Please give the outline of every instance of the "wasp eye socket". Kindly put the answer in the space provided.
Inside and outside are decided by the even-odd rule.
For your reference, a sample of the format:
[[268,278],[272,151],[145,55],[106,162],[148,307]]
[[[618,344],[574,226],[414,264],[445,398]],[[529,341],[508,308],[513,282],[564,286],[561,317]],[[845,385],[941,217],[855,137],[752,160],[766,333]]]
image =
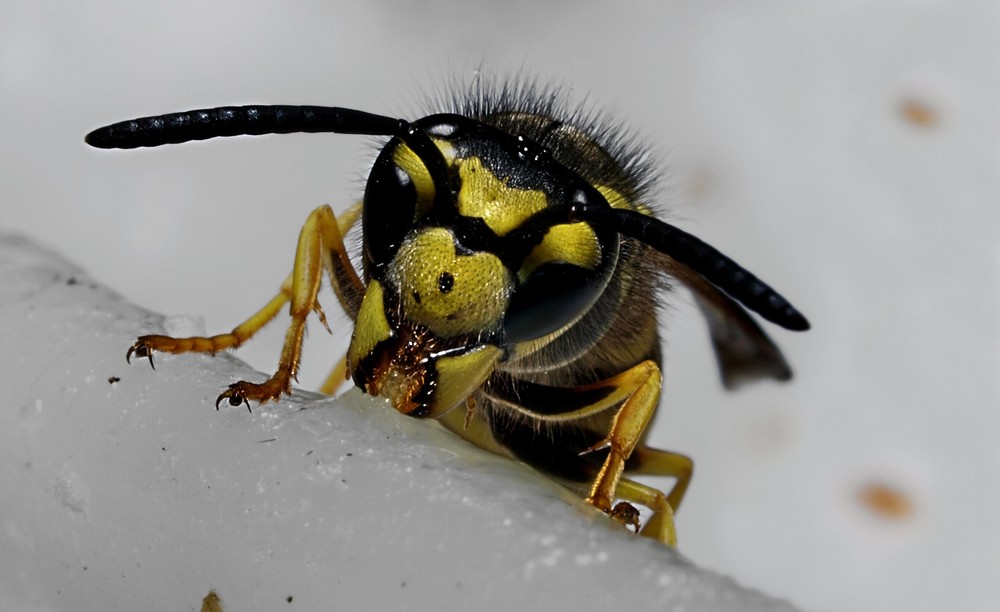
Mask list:
[[416,213],[417,189],[410,175],[397,165],[393,158],[395,147],[390,145],[383,149],[372,168],[365,190],[362,221],[364,240],[364,256],[366,269],[381,269],[392,259],[413,223]]
[[607,283],[607,278],[596,274],[592,271],[573,264],[556,262],[544,264],[533,271],[529,277],[515,290],[504,318],[504,326],[509,342],[520,342],[536,339],[558,330],[574,321],[585,313],[599,298]]

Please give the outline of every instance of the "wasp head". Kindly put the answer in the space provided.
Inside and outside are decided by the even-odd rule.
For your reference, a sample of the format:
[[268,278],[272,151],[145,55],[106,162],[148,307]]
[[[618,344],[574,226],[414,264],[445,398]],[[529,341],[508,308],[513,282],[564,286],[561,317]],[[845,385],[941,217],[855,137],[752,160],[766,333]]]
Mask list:
[[514,283],[505,267],[492,253],[470,252],[462,248],[450,230],[439,227],[428,227],[413,232],[401,245],[382,279],[371,279],[359,312],[356,327],[348,353],[348,364],[356,385],[367,393],[388,399],[399,412],[416,416],[437,416],[460,404],[484,382],[501,356],[498,339]]

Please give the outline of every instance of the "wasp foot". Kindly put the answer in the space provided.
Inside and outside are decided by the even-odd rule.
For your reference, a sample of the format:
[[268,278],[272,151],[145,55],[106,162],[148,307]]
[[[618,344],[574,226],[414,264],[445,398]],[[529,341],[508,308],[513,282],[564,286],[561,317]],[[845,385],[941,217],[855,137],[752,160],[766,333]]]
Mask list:
[[144,336],[137,339],[135,343],[128,349],[126,356],[126,361],[130,364],[132,356],[136,356],[138,358],[147,358],[150,364],[151,368],[155,370],[155,365],[152,356],[153,350],[147,342],[150,339],[155,337],[152,336]]
[[284,393],[290,393],[290,386],[287,380],[273,377],[262,383],[253,383],[246,381],[240,381],[229,385],[228,389],[219,395],[215,403],[217,411],[221,402],[226,399],[231,406],[245,405],[251,413],[250,399],[259,403],[264,403],[278,399]]
[[639,513],[638,509],[629,502],[621,501],[614,506],[608,513],[610,517],[622,523],[627,527],[630,526],[634,528],[635,533],[639,533],[640,528]]
[[162,335],[147,335],[139,337],[126,353],[126,361],[130,363],[132,357],[147,358],[154,370],[152,353],[156,351],[175,354],[189,352],[215,353],[227,346],[218,343],[218,337],[209,338],[201,337],[179,338]]

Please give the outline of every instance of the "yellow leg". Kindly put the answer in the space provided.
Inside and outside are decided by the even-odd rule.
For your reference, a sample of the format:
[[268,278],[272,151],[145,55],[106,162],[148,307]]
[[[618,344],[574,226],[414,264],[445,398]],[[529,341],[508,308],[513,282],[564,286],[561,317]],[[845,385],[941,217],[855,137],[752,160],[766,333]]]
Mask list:
[[651,509],[653,514],[642,529],[642,535],[653,537],[671,546],[676,546],[677,536],[674,520],[673,510],[666,496],[658,490],[626,478],[622,478],[618,483],[617,496],[629,502],[639,504]]
[[[197,352],[214,354],[223,350],[236,349],[250,339],[274,318],[291,298],[293,276],[289,275],[282,284],[278,293],[261,309],[228,333],[207,337],[195,337],[177,338],[161,335],[149,335],[140,337],[127,352],[127,361],[133,356],[148,358],[153,366],[152,353],[156,351],[176,354],[188,352]],[[361,211],[361,203],[357,203],[344,212],[336,221],[341,235],[345,235],[357,220]],[[341,263],[352,269],[346,254],[346,249],[342,248],[343,254]],[[363,286],[356,276],[347,280],[352,283],[356,281],[363,294]],[[317,303],[316,311],[325,326],[325,318]]]
[[675,479],[675,483],[669,494],[665,496],[661,491],[638,482],[624,478],[620,479],[616,491],[618,498],[650,508],[653,514],[642,529],[642,534],[659,540],[671,546],[676,546],[677,538],[674,515],[681,502],[693,475],[693,462],[689,457],[676,453],[643,447],[638,447],[633,454],[629,473],[671,477]]
[[665,499],[675,513],[679,507],[693,476],[693,461],[685,455],[651,448],[642,447],[637,449],[633,455],[630,467],[630,474],[642,474],[675,478],[675,484]]
[[275,317],[285,303],[291,302],[289,311],[292,321],[288,329],[277,370],[271,378],[260,384],[241,381],[232,385],[218,397],[216,404],[227,398],[232,405],[249,404],[248,400],[268,402],[289,391],[298,367],[306,318],[310,312],[316,312],[323,325],[327,327],[325,316],[316,299],[324,269],[329,275],[338,298],[350,315],[354,316],[364,292],[364,285],[351,264],[343,242],[343,234],[357,221],[361,208],[359,204],[352,207],[337,220],[329,206],[319,207],[312,212],[301,230],[292,273],[282,285],[280,292],[267,305],[229,333],[210,337],[173,338],[166,336],[146,336],[139,338],[126,354],[129,359],[134,355],[151,359],[152,351],[179,353],[192,351],[214,353],[241,345]]
[[610,512],[618,484],[624,469],[625,463],[639,442],[656,408],[660,392],[661,378],[659,370],[654,362],[646,361],[617,376],[603,382],[601,386],[613,386],[623,389],[632,389],[631,393],[619,409],[613,420],[608,436],[600,442],[584,452],[588,452],[609,448],[609,453],[591,488],[587,501],[605,512]]
[[[516,412],[539,423],[569,424],[599,415],[618,406],[606,437],[580,454],[609,449],[607,457],[589,489],[584,489],[577,483],[563,482],[569,487],[587,494],[586,501],[627,525],[638,526],[638,515],[627,502],[612,506],[615,499],[622,499],[648,507],[655,513],[642,532],[672,545],[676,540],[672,511],[680,501],[691,479],[692,463],[686,456],[639,446],[645,431],[657,407],[660,392],[661,378],[658,366],[652,361],[645,361],[618,375],[593,384],[562,389],[567,398],[579,393],[588,395],[597,390],[604,390],[597,401],[573,410],[555,414],[532,409],[524,404],[517,404]],[[632,472],[676,477],[676,483],[668,496],[650,487],[622,478],[626,462],[632,459],[628,469]],[[441,418],[449,429],[485,448],[492,448],[497,445],[483,442],[482,425],[469,430],[460,427],[460,418],[452,413]],[[499,394],[493,398],[511,403],[518,401]]]
[[[657,407],[661,383],[661,375],[655,363],[647,361],[603,383],[632,391],[615,416],[608,436],[587,451],[609,448],[609,453],[591,488],[586,501],[629,524],[638,525],[637,517],[633,516],[634,510],[627,504],[619,504],[612,509],[612,502],[616,498],[640,504],[653,510],[653,515],[641,532],[672,546],[676,545],[676,530],[673,518],[673,511],[679,503],[691,479],[693,465],[689,457],[669,452],[637,447]],[[622,477],[626,461],[634,455],[638,462],[635,472],[674,476],[677,480],[669,496],[653,488]]]
[[329,213],[325,223],[324,234],[321,238],[323,242],[324,252],[323,262],[338,300],[352,320],[356,320],[366,288],[350,261],[343,238],[360,217],[362,210],[363,202],[358,202],[342,213],[331,227],[332,211],[329,206],[321,207],[316,211],[324,209]]
[[340,386],[346,381],[348,376],[347,357],[346,352],[335,366],[324,382],[320,387],[319,392],[328,395],[333,395]]
[[[341,241],[341,249],[337,251],[338,261],[339,266],[328,271],[339,300],[352,319],[356,319],[357,312],[360,302],[356,305],[352,304],[351,296],[364,295],[364,286],[362,282],[357,276],[347,256],[346,249]],[[322,394],[333,395],[336,391],[348,378],[347,357],[346,352],[338,362],[319,389]],[[345,236],[358,219],[362,211],[362,202],[358,202],[343,213],[336,220],[341,237]],[[351,293],[347,294],[340,288],[345,284],[351,285]]]
[[224,350],[237,348],[248,340],[273,319],[290,299],[293,278],[289,276],[283,283],[277,295],[256,313],[228,333],[207,337],[195,337],[177,338],[161,335],[149,335],[140,337],[127,351],[127,362],[132,356],[148,358],[152,367],[152,352],[157,351],[171,353],[200,352],[213,354]]
[[[312,212],[304,225],[300,234],[292,275],[291,302],[289,312],[291,319],[286,335],[277,370],[270,378],[262,383],[242,381],[233,384],[218,397],[216,405],[226,398],[231,405],[249,404],[250,399],[262,403],[270,401],[291,390],[291,381],[295,378],[298,368],[307,315],[319,307],[316,300],[324,269],[330,272],[335,291],[348,310],[345,293],[363,285],[351,268],[338,223],[329,206],[322,206]],[[350,269],[349,279],[356,287],[345,287],[341,285],[345,267]]]

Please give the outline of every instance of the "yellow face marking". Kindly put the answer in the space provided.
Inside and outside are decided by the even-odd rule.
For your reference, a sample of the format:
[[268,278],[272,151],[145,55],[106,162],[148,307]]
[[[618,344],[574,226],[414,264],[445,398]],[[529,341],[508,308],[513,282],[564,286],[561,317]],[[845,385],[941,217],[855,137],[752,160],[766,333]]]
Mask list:
[[361,361],[372,352],[378,343],[389,338],[392,333],[385,313],[383,288],[378,281],[372,280],[369,284],[359,311],[347,356],[350,371],[354,370]]
[[543,240],[533,248],[518,271],[519,278],[523,281],[540,265],[551,262],[565,262],[589,269],[594,269],[600,261],[601,247],[596,235],[587,223],[578,223],[557,225],[550,228]]
[[[393,152],[393,163],[409,176],[415,187],[417,199],[416,206],[416,214],[418,218],[426,215],[432,207],[435,196],[435,189],[432,177],[424,162],[414,151],[404,144],[399,144]],[[435,144],[446,160],[450,160],[454,154],[452,145],[444,141],[434,140]]]
[[521,225],[531,215],[545,208],[549,202],[542,191],[510,188],[485,167],[480,159],[473,157],[457,160],[461,182],[457,205],[459,213],[464,216],[482,218],[488,226],[498,235],[504,235]]
[[652,214],[652,211],[645,205],[640,202],[630,202],[626,197],[616,190],[610,187],[603,185],[594,185],[595,189],[603,196],[613,208],[632,209],[647,215]]
[[507,269],[499,259],[491,253],[479,252],[467,255],[457,255],[455,249],[455,237],[449,229],[435,227],[426,229],[407,239],[400,248],[393,262],[391,276],[393,283],[399,290],[405,317],[424,325],[438,336],[443,338],[490,331],[498,326],[507,307],[512,289],[512,280]]
[[435,368],[438,374],[433,403],[428,416],[437,417],[464,402],[491,374],[502,353],[499,348],[489,345],[484,345],[463,354],[438,358],[435,362]]

